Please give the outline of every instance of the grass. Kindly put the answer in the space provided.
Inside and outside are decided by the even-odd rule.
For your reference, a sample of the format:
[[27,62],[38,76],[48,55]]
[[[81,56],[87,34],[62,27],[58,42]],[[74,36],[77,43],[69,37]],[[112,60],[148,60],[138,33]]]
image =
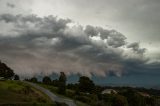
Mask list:
[[[6,106],[3,104],[21,104],[25,105],[26,104],[40,106],[42,105],[45,106],[50,106],[51,103],[53,106],[53,103],[48,96],[44,94],[40,91],[36,89],[25,83],[19,81],[15,81],[7,80],[5,81],[0,81],[0,104]],[[45,104],[47,105],[43,105],[44,104]]]

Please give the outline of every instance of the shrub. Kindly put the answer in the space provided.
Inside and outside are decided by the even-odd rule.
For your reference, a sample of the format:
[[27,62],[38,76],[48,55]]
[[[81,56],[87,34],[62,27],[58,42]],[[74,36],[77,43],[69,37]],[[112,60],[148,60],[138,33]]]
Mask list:
[[85,103],[89,104],[91,101],[91,99],[89,97],[85,96],[76,96],[76,100],[78,100]]
[[56,106],[69,106],[65,103],[61,102],[55,102],[56,104]]
[[75,92],[70,90],[67,90],[66,95],[67,97],[74,98],[75,94]]

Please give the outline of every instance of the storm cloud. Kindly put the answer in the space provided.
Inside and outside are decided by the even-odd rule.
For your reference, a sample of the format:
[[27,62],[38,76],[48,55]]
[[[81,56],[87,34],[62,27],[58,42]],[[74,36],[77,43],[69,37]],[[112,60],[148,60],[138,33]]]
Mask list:
[[160,74],[159,68],[160,62],[154,62],[150,59],[145,56],[146,48],[141,48],[139,43],[128,42],[126,37],[121,33],[115,30],[106,29],[99,27],[89,25],[85,26],[77,25],[70,19],[62,19],[58,17],[53,16],[39,17],[33,14],[31,15],[26,15],[18,14],[20,15],[4,14],[0,14],[0,23],[1,27],[0,34],[0,59],[8,64],[12,68],[14,69],[16,73],[25,76],[31,76],[39,74],[48,75],[54,73],[58,73],[63,70],[67,74],[78,74],[90,76],[94,74],[94,75],[105,76],[114,73],[114,75],[119,76],[135,73],[143,73],[143,72],[156,74]]
[[7,3],[6,5],[11,8],[15,8],[15,5],[11,3]]

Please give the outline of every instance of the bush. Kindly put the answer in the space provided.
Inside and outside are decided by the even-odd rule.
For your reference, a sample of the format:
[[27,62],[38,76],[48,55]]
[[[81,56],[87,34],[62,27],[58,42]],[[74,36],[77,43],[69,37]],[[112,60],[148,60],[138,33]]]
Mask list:
[[19,80],[20,79],[18,75],[15,75],[14,78],[14,80]]
[[[106,105],[103,101],[99,101],[93,104],[90,105],[94,106],[106,106]],[[107,106],[108,106],[108,105],[107,104]]]
[[112,106],[128,106],[128,104],[127,99],[123,96],[119,95],[115,95],[112,102]]
[[75,94],[75,92],[70,90],[67,90],[66,95],[67,97],[74,98]]
[[107,105],[116,106],[128,106],[128,102],[125,96],[112,94],[106,94],[102,95],[102,97],[103,99]]
[[38,81],[36,77],[34,77],[29,80],[32,82],[37,83]]
[[46,76],[45,76],[42,81],[43,81],[44,84],[51,84],[51,80],[50,77]]
[[85,96],[76,96],[76,100],[79,100],[80,101],[88,104],[92,101],[89,97]]
[[30,86],[26,85],[25,86],[21,91],[20,89],[19,93],[21,93],[27,95],[31,93],[33,93],[33,91]]
[[56,104],[56,106],[69,106],[65,103],[61,102],[55,102]]

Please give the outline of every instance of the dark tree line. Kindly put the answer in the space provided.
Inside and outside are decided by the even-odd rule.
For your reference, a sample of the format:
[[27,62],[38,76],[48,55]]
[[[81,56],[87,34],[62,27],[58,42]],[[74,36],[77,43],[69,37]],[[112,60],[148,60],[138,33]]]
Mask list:
[[2,77],[6,79],[12,79],[14,76],[15,75],[13,70],[4,63],[0,61],[0,77]]
[[[61,72],[59,78],[60,79],[52,80],[51,79],[49,76],[44,76],[42,80],[42,83],[48,85],[52,85],[58,87],[58,93],[61,94],[65,94],[66,92],[66,80],[67,80],[66,76],[64,72]],[[32,77],[31,79],[25,79],[26,81],[30,81],[36,83],[40,83],[37,79],[36,77]]]
[[15,74],[13,69],[12,69],[4,63],[0,61],[0,77],[2,77],[4,79],[9,79],[20,80],[19,75]]
[[[145,97],[139,94],[139,91],[142,91],[140,90],[135,90],[135,88],[125,88],[121,87],[119,88],[107,87],[103,87],[95,85],[94,83],[89,77],[83,76],[80,77],[78,82],[74,84],[66,84],[67,78],[64,72],[61,72],[59,78],[55,80],[51,80],[50,77],[47,76],[43,77],[42,83],[46,84],[47,85],[56,86],[58,89],[58,93],[59,93],[68,97],[72,98],[72,99],[80,101],[92,106],[159,106],[160,101],[160,97],[159,99],[157,99],[154,97]],[[102,90],[109,89],[114,89],[118,91],[116,95],[116,93],[106,94],[102,94]],[[33,82],[38,82],[36,78],[34,77],[30,79]],[[66,90],[66,88],[69,89],[71,90]]]

